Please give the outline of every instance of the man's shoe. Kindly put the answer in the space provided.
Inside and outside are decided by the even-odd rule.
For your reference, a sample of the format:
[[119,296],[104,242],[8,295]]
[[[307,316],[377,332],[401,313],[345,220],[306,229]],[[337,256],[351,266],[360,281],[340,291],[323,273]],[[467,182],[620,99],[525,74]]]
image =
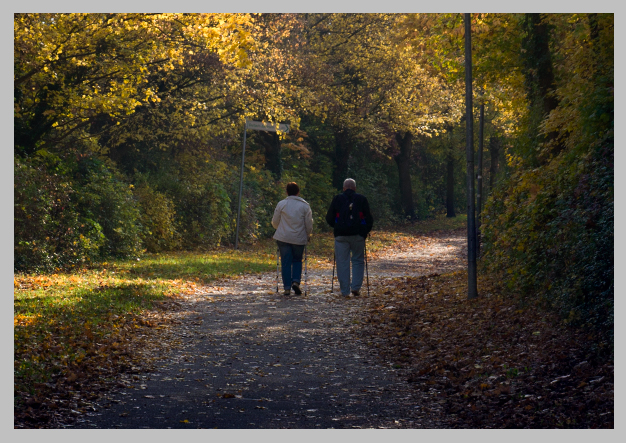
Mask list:
[[353,290],[351,291],[354,296],[356,297],[360,295],[360,291],[358,290]]
[[291,294],[291,293],[290,289],[285,289],[283,295],[288,296]]
[[301,295],[302,293],[299,282],[293,282],[292,287],[296,295]]

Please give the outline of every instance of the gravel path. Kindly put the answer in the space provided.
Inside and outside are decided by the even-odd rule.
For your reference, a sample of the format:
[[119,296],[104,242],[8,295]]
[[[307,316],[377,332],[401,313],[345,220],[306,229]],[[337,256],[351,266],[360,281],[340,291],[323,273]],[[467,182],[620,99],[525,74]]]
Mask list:
[[[335,295],[330,293],[331,268],[308,269],[308,295],[285,297],[275,293],[275,274],[252,275],[219,283],[185,299],[177,312],[179,323],[168,332],[167,347],[151,372],[123,375],[116,389],[106,394],[90,412],[78,418],[73,427],[88,428],[446,428],[446,422],[435,402],[424,392],[410,389],[397,375],[393,367],[377,358],[374,343],[377,338],[360,338],[352,332],[358,325],[361,313],[370,301],[364,284],[360,298],[340,297],[335,281]],[[422,237],[402,250],[369,258],[370,293],[373,298],[378,286],[395,277],[448,271],[462,267],[465,253],[462,232]]]

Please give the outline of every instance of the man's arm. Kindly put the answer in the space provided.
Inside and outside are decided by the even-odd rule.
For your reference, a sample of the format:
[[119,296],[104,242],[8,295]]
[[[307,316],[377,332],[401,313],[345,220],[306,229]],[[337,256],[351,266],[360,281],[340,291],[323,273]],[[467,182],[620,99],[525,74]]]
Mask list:
[[336,214],[335,207],[335,203],[336,197],[334,197],[328,210],[326,216],[326,220],[328,224],[332,227],[334,227],[335,223],[335,218]]
[[366,233],[368,233],[372,230],[374,220],[370,210],[368,199],[364,197],[363,209],[364,217],[365,215],[366,227]]

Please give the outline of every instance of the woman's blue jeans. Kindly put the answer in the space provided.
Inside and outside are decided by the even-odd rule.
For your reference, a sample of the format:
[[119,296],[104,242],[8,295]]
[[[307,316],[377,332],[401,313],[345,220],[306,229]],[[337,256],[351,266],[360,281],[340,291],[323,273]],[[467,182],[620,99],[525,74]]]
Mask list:
[[286,290],[291,289],[292,283],[296,282],[300,283],[302,270],[302,259],[305,245],[297,245],[283,242],[277,240],[277,244],[280,252],[282,277],[284,288]]

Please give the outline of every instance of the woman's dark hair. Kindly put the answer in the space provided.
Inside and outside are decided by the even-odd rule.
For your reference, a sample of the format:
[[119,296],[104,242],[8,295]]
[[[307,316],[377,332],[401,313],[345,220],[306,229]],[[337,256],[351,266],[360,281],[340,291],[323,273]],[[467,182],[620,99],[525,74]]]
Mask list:
[[291,182],[287,184],[286,189],[288,196],[297,195],[299,192],[299,187],[295,182]]

